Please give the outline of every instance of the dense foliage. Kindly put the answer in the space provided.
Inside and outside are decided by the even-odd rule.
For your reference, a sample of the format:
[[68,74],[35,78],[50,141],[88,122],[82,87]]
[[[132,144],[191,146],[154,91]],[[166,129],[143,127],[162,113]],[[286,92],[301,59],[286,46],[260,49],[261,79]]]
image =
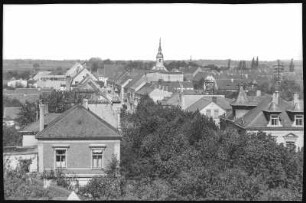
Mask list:
[[13,78],[14,77],[16,79],[22,79],[26,80],[30,78],[31,74],[31,71],[27,70],[28,71],[10,71],[12,70],[3,72],[3,79],[5,80],[9,80]]
[[6,96],[3,96],[3,107],[21,107],[22,105],[22,103],[17,99],[13,98],[13,99]]
[[29,102],[27,101],[23,104],[21,104],[21,110],[18,114],[18,118],[16,120],[20,125],[22,127],[26,126],[28,124],[33,122],[37,119],[38,109],[38,104],[35,102]]
[[15,128],[16,127],[11,127],[3,126],[3,135],[2,133],[3,141],[3,146],[21,146],[22,142],[22,137],[17,131]]
[[67,110],[71,107],[72,103],[81,103],[82,101],[82,96],[73,91],[60,91],[54,90],[50,93],[52,94],[41,95],[40,98],[42,101],[44,103],[48,105],[48,111],[51,113],[62,113]]
[[121,151],[121,160],[120,164],[121,176],[109,175],[105,177],[96,177],[87,186],[84,194],[90,199],[98,200],[113,199],[136,200],[302,200],[303,163],[303,151],[296,152],[276,143],[272,137],[261,132],[254,134],[239,133],[234,129],[219,130],[211,119],[201,115],[199,112],[193,113],[184,112],[179,108],[164,108],[160,105],[156,104],[149,98],[145,97],[141,101],[134,114],[122,113],[123,119],[122,128],[123,137]]

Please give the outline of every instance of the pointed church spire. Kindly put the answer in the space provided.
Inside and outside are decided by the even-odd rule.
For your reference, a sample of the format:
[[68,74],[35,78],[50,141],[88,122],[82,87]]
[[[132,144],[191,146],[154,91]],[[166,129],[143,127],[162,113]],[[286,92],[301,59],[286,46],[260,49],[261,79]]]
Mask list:
[[162,52],[161,45],[161,37],[159,40],[159,45],[158,52],[161,53]]

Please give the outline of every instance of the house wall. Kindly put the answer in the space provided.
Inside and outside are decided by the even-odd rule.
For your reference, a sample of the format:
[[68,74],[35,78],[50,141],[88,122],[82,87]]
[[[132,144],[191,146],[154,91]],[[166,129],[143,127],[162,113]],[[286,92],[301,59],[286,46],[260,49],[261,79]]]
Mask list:
[[37,153],[27,154],[16,154],[4,153],[3,156],[3,164],[8,167],[15,170],[19,163],[19,159],[20,160],[32,159],[32,162],[29,167],[29,171],[32,172],[36,172],[38,168],[38,158]]
[[87,74],[95,81],[97,81],[96,77],[90,73],[87,69],[83,69],[74,79],[73,77],[72,84],[73,85],[75,85],[77,81],[77,83],[78,83],[84,79],[84,76],[85,78]]
[[[222,115],[227,112],[226,111],[226,110],[220,107],[220,106],[213,102],[212,102],[209,104],[204,108],[200,111],[201,114],[206,115],[206,112],[209,108],[211,111],[211,116],[217,125],[221,124],[220,123],[220,118],[218,117]],[[216,119],[214,116],[214,111],[217,110],[218,110],[218,116]]]
[[38,141],[35,137],[35,135],[23,135],[22,144],[23,147],[28,146],[32,146],[37,145]]
[[50,81],[52,80],[43,81],[39,80],[41,81],[37,81],[37,87],[40,88],[51,88],[59,90],[63,89],[66,85],[66,81]]
[[77,174],[79,173],[86,174],[91,174],[98,169],[91,169],[91,162],[92,158],[90,144],[105,144],[106,146],[104,153],[103,151],[102,163],[102,167],[105,168],[109,163],[111,159],[113,154],[116,154],[118,159],[120,160],[120,140],[54,140],[46,141],[38,140],[38,155],[40,159],[39,166],[39,172],[46,170],[55,170],[55,147],[61,145],[69,145],[69,148],[67,148],[67,155],[66,159],[67,167],[66,169],[72,171]]
[[[284,135],[285,136],[291,133],[296,135],[298,136],[296,141],[295,143],[298,149],[304,146],[304,131],[292,131],[294,130],[286,131],[269,131],[265,130],[262,132],[267,132],[265,133],[270,134],[275,137],[277,143],[283,143],[285,145],[286,140],[284,139]],[[257,131],[247,131],[251,133],[254,132],[259,132]]]
[[157,89],[155,89],[149,94],[150,98],[152,98],[153,101],[156,102],[161,100],[165,98],[166,97],[170,97],[172,94],[172,92],[165,91],[155,88]]
[[157,81],[161,79],[161,80],[166,81],[174,82],[178,81],[182,81],[184,80],[184,76],[183,73],[179,74],[175,73],[171,74],[171,72],[164,73],[158,72],[151,72],[153,73],[148,73],[146,74],[147,80],[148,82]]

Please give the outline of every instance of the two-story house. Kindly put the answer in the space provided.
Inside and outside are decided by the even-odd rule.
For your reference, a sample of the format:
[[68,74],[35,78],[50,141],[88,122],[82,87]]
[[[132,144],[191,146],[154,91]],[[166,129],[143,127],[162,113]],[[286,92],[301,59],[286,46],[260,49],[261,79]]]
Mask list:
[[[104,170],[110,162],[113,155],[120,161],[120,143],[121,137],[118,130],[95,114],[81,105],[75,105],[54,120],[44,129],[44,119],[42,115],[40,118],[40,125],[43,130],[36,134],[38,153],[38,171],[41,172],[59,169],[61,169],[68,175],[73,175],[77,177],[81,186],[87,183],[89,179],[96,175],[101,175],[105,174]],[[43,104],[41,104],[39,108],[43,108]]]
[[280,98],[278,90],[272,95],[265,95],[256,103],[249,101],[242,87],[241,87],[236,101],[232,105],[232,114],[229,114],[225,119],[224,117],[225,122],[237,128],[237,129],[249,132],[255,132],[262,131],[272,135],[278,143],[282,143],[289,147],[295,146],[298,149],[303,147],[304,135],[304,116],[303,101],[298,99],[298,94],[294,94],[294,99],[290,102]]

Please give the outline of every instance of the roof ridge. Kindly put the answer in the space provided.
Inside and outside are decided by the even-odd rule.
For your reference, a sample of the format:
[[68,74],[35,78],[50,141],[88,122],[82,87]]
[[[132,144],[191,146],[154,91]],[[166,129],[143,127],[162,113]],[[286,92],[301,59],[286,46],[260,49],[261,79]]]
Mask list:
[[79,106],[80,105],[76,105],[72,107],[67,110],[53,120],[48,124],[48,126],[41,131],[37,133],[35,137],[36,137],[44,132],[45,130],[54,125],[54,123],[55,123],[60,120],[65,116],[69,114],[71,112],[73,112],[71,111]]
[[36,138],[42,134],[48,129],[57,123],[72,112],[76,109],[79,108],[87,113],[88,113],[93,116],[101,122],[107,127],[113,131],[117,134],[120,135],[117,129],[115,128],[110,124],[101,118],[93,112],[89,110],[88,110],[83,106],[78,104],[72,107],[65,112],[60,116],[58,117],[54,120],[45,128],[43,130],[36,134]]

